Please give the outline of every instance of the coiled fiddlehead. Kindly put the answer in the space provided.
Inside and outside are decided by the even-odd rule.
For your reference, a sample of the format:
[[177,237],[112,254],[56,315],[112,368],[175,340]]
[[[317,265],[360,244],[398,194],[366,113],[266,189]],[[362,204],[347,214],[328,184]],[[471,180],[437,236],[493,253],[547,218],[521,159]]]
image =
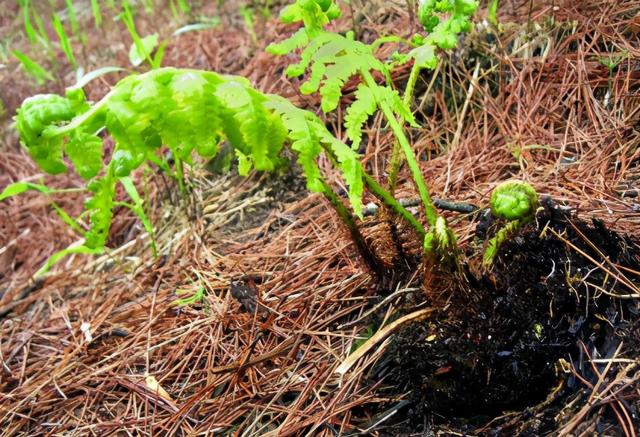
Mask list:
[[483,256],[483,266],[490,267],[498,252],[500,246],[515,232],[525,224],[531,221],[535,218],[535,214],[539,206],[539,196],[533,187],[529,184],[518,180],[502,182],[496,187],[492,193],[490,202],[491,212],[495,217],[507,220],[509,222],[501,229],[496,234],[488,243]]

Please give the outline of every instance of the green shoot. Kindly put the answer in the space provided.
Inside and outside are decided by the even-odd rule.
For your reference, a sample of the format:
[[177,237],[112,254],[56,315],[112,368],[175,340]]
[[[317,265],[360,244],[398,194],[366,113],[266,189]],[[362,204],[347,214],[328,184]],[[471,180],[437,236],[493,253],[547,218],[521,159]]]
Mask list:
[[150,66],[154,64],[150,56],[158,41],[158,37],[157,34],[150,35],[142,39],[137,31],[133,14],[127,0],[123,4],[123,11],[120,16],[126,27],[132,39],[135,48],[132,47],[129,52],[129,58],[132,65],[137,66],[142,63],[142,59],[146,59]]
[[94,20],[95,27],[98,28],[101,26],[102,22],[102,18],[101,9],[99,4],[99,0],[91,0],[91,8]]
[[180,28],[173,32],[173,35],[176,36],[185,33],[196,31],[206,30],[218,27],[220,24],[220,19],[216,17],[211,18],[207,18],[204,21],[197,23],[186,25]]
[[21,10],[23,18],[23,24],[25,33],[32,44],[37,41],[37,36],[34,28],[31,21],[30,12],[30,0],[19,0],[19,3]]
[[53,26],[56,33],[59,39],[61,47],[70,64],[75,68],[78,66],[74,56],[70,41],[67,35],[60,19],[58,15],[54,13],[52,21]]
[[499,0],[491,0],[491,1],[488,8],[488,13],[487,18],[488,22],[496,28],[499,28],[499,22],[497,17],[497,13],[499,6]]
[[38,191],[44,194],[50,194],[53,190],[44,185],[27,182],[17,182],[8,185],[0,194],[0,202],[8,198],[21,194],[30,190]]
[[[42,184],[38,184],[20,181],[8,185],[0,194],[0,202],[4,200],[24,193],[31,190],[40,192],[46,196],[74,192],[79,191],[75,189],[52,189]],[[84,232],[77,222],[64,211],[56,202],[52,202],[51,204],[57,214],[65,224],[71,228],[81,236]]]
[[67,13],[71,26],[71,30],[73,35],[77,35],[79,30],[79,26],[74,5],[72,0],[65,0],[66,4]]
[[[178,299],[173,302],[176,306],[182,307],[199,303],[204,302],[206,297],[205,294],[205,287],[199,287],[192,295],[188,296]],[[176,290],[175,294],[179,296],[186,295],[192,292],[189,290]]]
[[133,204],[124,204],[135,213],[142,223],[145,230],[151,238],[151,246],[154,257],[158,256],[153,225],[152,225],[150,220],[146,214],[143,206],[143,202],[130,177],[120,177],[120,182],[133,202]]
[[158,45],[158,33],[150,35],[140,39],[137,44],[134,38],[134,44],[130,45],[129,55],[129,59],[130,63],[134,66],[138,66],[142,64],[145,59],[149,59],[150,64],[153,66],[154,62],[150,57],[154,50]]
[[76,254],[89,254],[94,255],[103,253],[104,249],[102,248],[90,248],[84,245],[82,240],[79,245],[73,245],[69,247],[59,251],[53,254],[45,263],[34,275],[37,278],[41,277],[50,271],[53,266],[58,262],[65,257],[69,255]]
[[47,81],[55,80],[50,72],[30,58],[25,54],[17,50],[11,50],[13,55],[20,63],[23,69],[40,85],[44,84]]
[[246,7],[248,6],[243,6],[240,11],[242,17],[247,31],[251,37],[254,43],[257,43],[258,39],[255,31],[255,27],[254,20],[255,22],[254,13],[250,8]]

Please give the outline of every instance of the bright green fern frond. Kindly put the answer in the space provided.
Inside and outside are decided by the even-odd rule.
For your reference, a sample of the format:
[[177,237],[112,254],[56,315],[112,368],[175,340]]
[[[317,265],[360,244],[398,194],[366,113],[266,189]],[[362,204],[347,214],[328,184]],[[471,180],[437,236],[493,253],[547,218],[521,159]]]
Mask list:
[[358,217],[362,218],[362,197],[364,189],[363,176],[363,171],[359,155],[349,147],[329,133],[323,124],[318,121],[314,125],[316,133],[323,143],[329,147],[338,160],[338,166],[349,189],[349,198],[353,211]]
[[305,47],[300,56],[300,61],[296,64],[292,64],[287,68],[286,73],[288,77],[294,77],[302,75],[307,69],[316,56],[320,49],[327,44],[333,41],[340,41],[343,37],[334,33],[324,32],[318,35],[310,41],[306,48]]
[[[282,130],[278,125],[279,121],[270,116],[264,106],[265,100],[264,96],[247,88],[236,82],[231,81],[217,87],[216,95],[220,98],[226,108],[233,112],[233,121],[238,125],[238,129],[242,137],[242,143],[248,150],[240,150],[245,155],[250,155],[255,168],[259,170],[272,170],[275,166],[277,157],[284,143],[284,139],[281,134]],[[278,140],[279,144],[270,135],[270,131],[280,132]]]
[[326,68],[326,80],[319,90],[322,98],[321,107],[324,112],[327,113],[336,109],[342,96],[342,89],[345,83],[349,78],[357,73],[359,69],[357,63],[338,62]]
[[271,43],[266,49],[267,52],[274,55],[285,55],[290,53],[305,46],[309,43],[309,39],[308,34],[305,28],[302,28],[297,31],[290,37],[280,42],[276,43]]
[[355,100],[353,104],[347,108],[345,118],[345,125],[347,136],[352,142],[352,149],[356,151],[359,146],[362,138],[362,127],[369,117],[375,113],[377,106],[374,93],[368,86],[361,84],[358,88],[355,94]]
[[402,120],[414,127],[419,127],[412,113],[407,104],[404,103],[397,91],[388,87],[378,86],[373,91],[375,94],[377,101],[386,103]]
[[313,192],[322,192],[323,188],[320,171],[316,161],[322,150],[314,125],[317,123],[312,114],[294,106],[287,100],[277,96],[272,96],[268,106],[281,116],[284,127],[288,130],[291,143],[291,147],[298,155],[298,162],[301,166],[306,179],[308,189]]

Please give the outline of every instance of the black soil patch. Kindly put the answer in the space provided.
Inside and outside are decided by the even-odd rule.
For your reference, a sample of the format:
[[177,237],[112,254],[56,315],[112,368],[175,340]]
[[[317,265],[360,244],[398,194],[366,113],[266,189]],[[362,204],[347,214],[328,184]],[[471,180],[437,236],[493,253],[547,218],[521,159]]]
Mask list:
[[[390,434],[423,431],[438,425],[464,433],[475,433],[493,419],[507,412],[518,412],[517,434],[538,435],[558,429],[554,418],[567,399],[586,387],[571,374],[564,371],[569,363],[585,370],[582,376],[594,384],[596,380],[584,350],[609,358],[624,339],[625,354],[636,358],[640,352],[640,340],[637,336],[640,312],[639,299],[620,299],[605,293],[626,295],[634,292],[615,277],[626,267],[636,271],[640,263],[640,247],[636,241],[607,230],[601,222],[584,223],[566,214],[548,201],[545,210],[534,224],[528,225],[502,247],[491,274],[469,275],[469,283],[455,292],[446,308],[427,321],[406,326],[396,335],[385,356],[374,369],[374,379],[383,383],[382,393],[396,399],[405,394],[403,406],[395,416],[395,424],[385,423]],[[503,421],[495,420],[480,434],[495,435],[513,435],[517,429],[506,429]],[[527,427],[527,419],[532,417],[532,408],[549,398],[553,391],[554,397]],[[398,402],[385,405],[383,410],[394,406]],[[483,223],[478,233],[487,231]]]

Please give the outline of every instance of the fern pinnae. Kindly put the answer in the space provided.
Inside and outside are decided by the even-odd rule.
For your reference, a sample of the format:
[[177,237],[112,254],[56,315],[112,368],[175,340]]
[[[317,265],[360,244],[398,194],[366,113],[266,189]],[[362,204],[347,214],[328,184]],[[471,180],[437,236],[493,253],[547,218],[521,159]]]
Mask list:
[[271,43],[266,49],[267,52],[273,55],[285,55],[290,53],[305,46],[309,43],[309,39],[308,34],[305,28],[301,28],[292,35],[292,36],[280,42],[276,43]]
[[301,53],[299,62],[295,64],[292,64],[287,68],[286,73],[288,77],[294,77],[302,75],[307,69],[316,56],[317,52],[326,44],[335,39],[337,35],[326,32],[322,32],[308,43]]
[[327,113],[336,109],[342,96],[342,89],[346,81],[358,72],[359,66],[355,63],[337,62],[327,67],[326,72],[326,79],[320,90],[320,94],[322,99],[321,106],[323,112]]
[[375,113],[377,106],[374,94],[368,86],[361,84],[355,93],[355,101],[347,108],[345,118],[345,125],[347,136],[351,141],[353,150],[357,150],[362,140],[362,129],[369,117]]
[[313,192],[323,192],[324,189],[319,168],[316,162],[317,157],[321,154],[322,150],[319,140],[314,131],[310,125],[309,114],[305,111],[301,110],[290,104],[288,100],[278,96],[271,96],[270,100],[266,105],[275,111],[280,117],[284,126],[289,132],[288,136],[291,141],[291,147],[298,155],[298,161],[302,169],[306,179],[308,189]]
[[354,212],[359,218],[362,218],[362,198],[364,189],[363,176],[363,171],[359,155],[348,146],[331,134],[319,120],[313,126],[318,137],[325,146],[330,148],[332,154],[337,160],[337,164],[348,187],[348,194],[351,205]]
[[376,96],[379,102],[383,102],[389,106],[393,111],[397,115],[404,121],[408,123],[413,127],[419,127],[409,107],[402,99],[397,91],[388,87],[377,86],[375,90]]

